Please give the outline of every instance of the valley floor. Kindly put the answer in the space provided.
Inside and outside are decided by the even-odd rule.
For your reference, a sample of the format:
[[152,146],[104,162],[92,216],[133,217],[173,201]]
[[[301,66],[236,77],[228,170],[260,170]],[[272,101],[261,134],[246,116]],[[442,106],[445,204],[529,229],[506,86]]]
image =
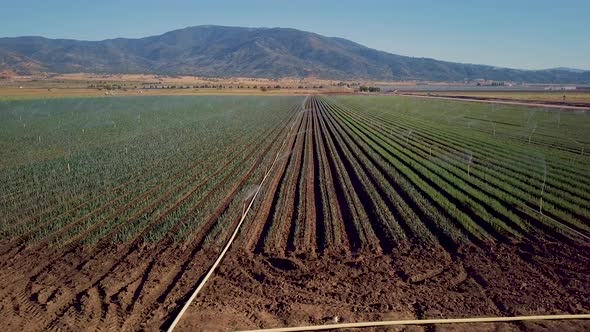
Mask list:
[[[5,216],[0,225],[0,311],[5,329],[24,331],[135,330],[157,331],[167,327],[202,279],[243,216],[245,221],[224,260],[176,327],[182,331],[218,331],[388,319],[411,319],[590,313],[590,201],[589,158],[583,149],[589,120],[584,113],[506,108],[487,109],[488,105],[438,101],[394,97],[312,96],[259,99],[169,98],[138,106],[140,101],[112,105],[81,99],[72,104],[80,110],[96,106],[96,113],[82,113],[87,124],[95,114],[100,120],[109,107],[123,107],[122,115],[113,110],[103,131],[87,129],[78,144],[87,148],[84,137],[97,134],[105,143],[86,160],[84,154],[55,165],[44,159],[20,161],[21,153],[10,154],[14,162],[30,162],[31,168],[11,166],[0,201]],[[376,330],[443,331],[483,330],[518,331],[590,330],[590,321],[545,321],[524,323],[414,327]],[[101,172],[95,154],[131,164],[119,170],[129,176],[119,185],[98,192],[87,179]],[[14,124],[13,135],[17,137],[35,121],[2,111]],[[129,143],[131,153],[118,143],[138,126],[141,135],[138,146]],[[25,106],[59,110],[72,105],[47,102]],[[36,149],[44,140],[38,135],[21,139]],[[54,185],[37,192],[37,182],[56,177]],[[43,116],[43,124],[56,120],[35,109],[32,116]],[[158,158],[148,144],[175,158]],[[248,211],[246,207],[257,190],[261,193]],[[106,142],[113,137],[116,144],[108,154]],[[80,192],[71,192],[71,183],[79,184]],[[78,113],[65,112],[64,119],[70,119]],[[75,176],[87,166],[89,175]],[[165,106],[173,112],[160,118]],[[129,115],[128,107],[142,116]],[[106,162],[109,172],[118,170]]]

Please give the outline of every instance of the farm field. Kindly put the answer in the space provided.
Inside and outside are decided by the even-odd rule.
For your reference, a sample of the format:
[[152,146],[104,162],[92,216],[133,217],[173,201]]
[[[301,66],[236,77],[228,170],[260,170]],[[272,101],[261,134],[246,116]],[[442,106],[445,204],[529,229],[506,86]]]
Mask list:
[[207,88],[191,89],[150,89],[146,90],[138,89],[108,91],[86,88],[65,88],[61,87],[48,89],[46,88],[27,88],[0,87],[0,100],[8,101],[12,100],[35,99],[43,98],[52,99],[71,98],[94,97],[105,97],[109,98],[114,96],[118,97],[123,96],[197,96],[201,95],[208,96],[217,95],[234,96],[238,95],[249,96],[259,96],[294,95],[305,96],[303,95],[318,93],[317,89],[273,89],[266,91],[251,88],[247,89],[228,88],[222,89]]
[[[590,114],[586,112],[388,96],[146,96],[132,97],[0,100],[0,312],[9,330],[156,330],[166,328],[222,249],[257,189],[261,189],[225,259],[178,325],[178,330],[217,330],[306,325],[345,321],[502,316],[590,312]],[[480,325],[480,330],[590,330],[588,321]],[[425,330],[464,330],[465,326],[425,327]]]
[[[586,107],[590,106],[590,92],[554,91],[438,91],[430,93],[430,95],[445,97],[470,98],[482,100],[515,101],[546,104],[564,105],[563,95],[566,97],[565,104],[573,106],[581,106]],[[422,95],[427,95],[427,92],[412,93]]]

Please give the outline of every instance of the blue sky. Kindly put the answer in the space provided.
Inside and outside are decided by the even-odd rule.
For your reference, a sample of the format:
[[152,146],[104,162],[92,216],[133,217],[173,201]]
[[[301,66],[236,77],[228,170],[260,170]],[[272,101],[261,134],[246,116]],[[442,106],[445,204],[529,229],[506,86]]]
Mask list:
[[590,70],[590,0],[502,0],[488,1],[448,0],[380,1],[362,0],[348,1],[314,0],[251,0],[239,1],[137,0],[66,1],[0,0],[2,11],[0,23],[0,37],[38,35],[53,38],[66,38],[96,40],[119,37],[143,37],[189,26],[208,24],[255,27],[290,27],[326,35],[346,38],[370,47],[398,54],[461,62],[485,64],[516,68],[537,69],[563,66]]

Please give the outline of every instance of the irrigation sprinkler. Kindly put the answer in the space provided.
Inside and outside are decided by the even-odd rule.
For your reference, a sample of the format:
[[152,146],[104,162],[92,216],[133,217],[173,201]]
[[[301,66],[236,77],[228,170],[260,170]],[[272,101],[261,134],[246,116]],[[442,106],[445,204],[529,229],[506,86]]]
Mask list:
[[530,134],[529,133],[528,142],[530,145],[532,137],[536,130],[537,126],[536,124],[535,124]]
[[570,139],[579,146],[580,146],[580,156],[584,157],[584,150],[585,148],[583,144],[574,139]]
[[539,212],[542,214],[543,214],[542,210],[543,206],[543,198],[544,190],[546,182],[546,178],[547,172],[546,166],[545,164],[544,172],[542,188],[540,196]]
[[541,189],[539,200],[539,213],[542,214],[544,213],[542,211],[543,207],[543,201],[544,189],[546,184],[547,172],[547,164],[546,164],[544,156],[541,156],[541,160],[543,168],[543,180],[542,184]]
[[470,167],[472,163],[473,157],[473,155],[471,151],[469,157],[469,158],[467,166],[467,171],[469,177],[470,175]]
[[[493,129],[493,137],[495,137],[496,136],[496,132],[497,122],[492,119],[491,118]],[[495,116],[497,112],[496,111],[496,103],[493,103],[491,104],[492,110],[491,112],[493,116]]]
[[409,142],[410,135],[412,134],[412,129],[409,129],[406,139],[406,144],[410,143]]
[[254,191],[250,193],[251,194],[246,196],[251,198],[241,218],[230,237],[227,241],[223,249],[215,261],[197,287],[192,293],[188,300],[184,304],[179,312],[167,330],[167,332],[172,332],[182,316],[199,293],[218,266],[236,237],[248,213],[251,209],[257,196],[261,190],[262,187],[278,160],[281,152],[286,144],[287,140],[285,137],[268,171],[264,175],[261,181],[256,187]]
[[[246,191],[243,198],[243,211],[242,216],[245,213],[247,204],[249,203],[254,196],[260,189],[260,185],[251,185]],[[265,174],[269,174],[270,169],[265,173]]]
[[67,163],[67,171],[70,172],[71,170],[70,163]]

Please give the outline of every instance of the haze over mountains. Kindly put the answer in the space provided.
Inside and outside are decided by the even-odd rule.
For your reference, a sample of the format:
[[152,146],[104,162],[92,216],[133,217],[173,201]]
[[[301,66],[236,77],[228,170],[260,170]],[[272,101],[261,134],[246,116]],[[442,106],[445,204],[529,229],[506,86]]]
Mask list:
[[133,73],[187,75],[226,77],[232,76],[277,78],[282,77],[316,77],[330,79],[413,80],[446,81],[460,81],[478,79],[539,83],[565,83],[590,84],[590,71],[573,70],[569,68],[559,68],[543,70],[519,70],[482,65],[466,64],[397,55],[369,48],[346,39],[322,36],[317,34],[288,28],[251,28],[212,26],[197,26],[168,32],[161,35],[135,39],[119,38],[100,41],[85,41],[31,37],[0,38],[0,70],[8,69],[24,74],[40,72],[68,73],[77,72],[112,73]]

